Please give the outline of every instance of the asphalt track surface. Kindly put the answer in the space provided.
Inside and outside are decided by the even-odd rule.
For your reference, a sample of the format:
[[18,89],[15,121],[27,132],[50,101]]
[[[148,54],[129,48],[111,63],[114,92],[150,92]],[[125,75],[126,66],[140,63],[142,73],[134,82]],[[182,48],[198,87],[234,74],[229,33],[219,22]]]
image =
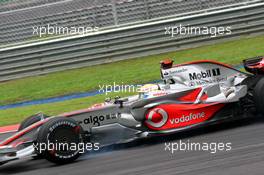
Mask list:
[[[85,155],[76,162],[72,164],[60,166],[55,165],[44,160],[34,160],[30,158],[24,160],[20,160],[0,166],[0,174],[39,175],[84,175],[149,175],[175,175],[173,174],[202,175],[264,175],[264,118],[253,119],[240,121],[212,126],[191,131],[168,136],[162,136],[149,139],[139,140],[135,142],[104,148],[99,152]],[[232,150],[227,152],[223,151],[212,154],[208,152],[198,151],[179,151],[173,154],[165,150],[165,142],[178,143],[181,139],[183,143],[188,141],[193,142],[232,142]],[[0,139],[7,136],[2,135]]]

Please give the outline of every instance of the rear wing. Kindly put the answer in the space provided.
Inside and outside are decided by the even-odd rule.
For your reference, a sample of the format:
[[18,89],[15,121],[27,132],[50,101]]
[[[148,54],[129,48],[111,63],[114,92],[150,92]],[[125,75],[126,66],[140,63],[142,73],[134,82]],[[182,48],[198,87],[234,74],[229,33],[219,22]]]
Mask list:
[[254,74],[264,74],[264,56],[261,56],[257,57],[251,58],[244,60],[243,61],[244,67],[246,70],[247,71]]

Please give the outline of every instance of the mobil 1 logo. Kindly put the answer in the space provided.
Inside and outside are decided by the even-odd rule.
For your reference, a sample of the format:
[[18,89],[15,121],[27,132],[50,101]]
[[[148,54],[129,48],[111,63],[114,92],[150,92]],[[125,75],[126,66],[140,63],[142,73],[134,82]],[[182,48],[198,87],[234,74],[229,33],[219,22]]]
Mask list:
[[220,76],[221,74],[220,68],[216,68],[214,69],[210,69],[198,72],[190,73],[189,74],[189,79],[192,80],[199,80],[208,78],[217,77],[215,76]]

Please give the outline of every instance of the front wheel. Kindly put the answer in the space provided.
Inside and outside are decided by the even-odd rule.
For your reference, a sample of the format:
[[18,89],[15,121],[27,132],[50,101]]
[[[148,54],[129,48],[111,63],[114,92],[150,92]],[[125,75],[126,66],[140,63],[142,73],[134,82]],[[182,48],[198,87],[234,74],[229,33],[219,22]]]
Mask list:
[[254,89],[254,100],[257,111],[263,115],[264,115],[264,77],[260,79],[257,83]]
[[[36,123],[49,117],[49,116],[46,115],[42,113],[39,113],[28,117],[23,121],[21,123],[18,129],[18,131],[20,131],[34,124],[35,123]],[[33,156],[33,159],[41,159],[42,157],[41,155],[36,152],[36,155]]]
[[18,131],[20,131],[24,129],[33,124],[45,119],[48,117],[50,117],[42,113],[37,113],[39,114],[36,114],[26,118],[24,121],[22,121],[19,127]]
[[74,120],[69,118],[61,117],[58,117],[51,119],[46,123],[42,126],[39,132],[36,143],[37,152],[38,152],[46,159],[57,164],[65,164],[70,163],[76,160],[80,155],[78,148],[79,145],[82,141],[82,130],[80,125]]

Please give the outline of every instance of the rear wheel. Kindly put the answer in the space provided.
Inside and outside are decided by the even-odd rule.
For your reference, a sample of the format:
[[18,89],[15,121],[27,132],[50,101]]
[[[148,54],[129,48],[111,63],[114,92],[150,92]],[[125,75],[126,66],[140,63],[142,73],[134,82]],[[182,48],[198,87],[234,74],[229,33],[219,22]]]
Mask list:
[[58,117],[51,119],[45,124],[40,129],[36,143],[37,143],[37,152],[39,152],[43,157],[52,162],[59,164],[65,164],[70,163],[76,160],[80,155],[79,150],[77,149],[79,145],[82,141],[82,130],[79,124],[74,120],[69,118],[61,117]]
[[254,89],[254,99],[257,110],[257,111],[263,115],[264,115],[264,78],[261,78],[256,85]]

